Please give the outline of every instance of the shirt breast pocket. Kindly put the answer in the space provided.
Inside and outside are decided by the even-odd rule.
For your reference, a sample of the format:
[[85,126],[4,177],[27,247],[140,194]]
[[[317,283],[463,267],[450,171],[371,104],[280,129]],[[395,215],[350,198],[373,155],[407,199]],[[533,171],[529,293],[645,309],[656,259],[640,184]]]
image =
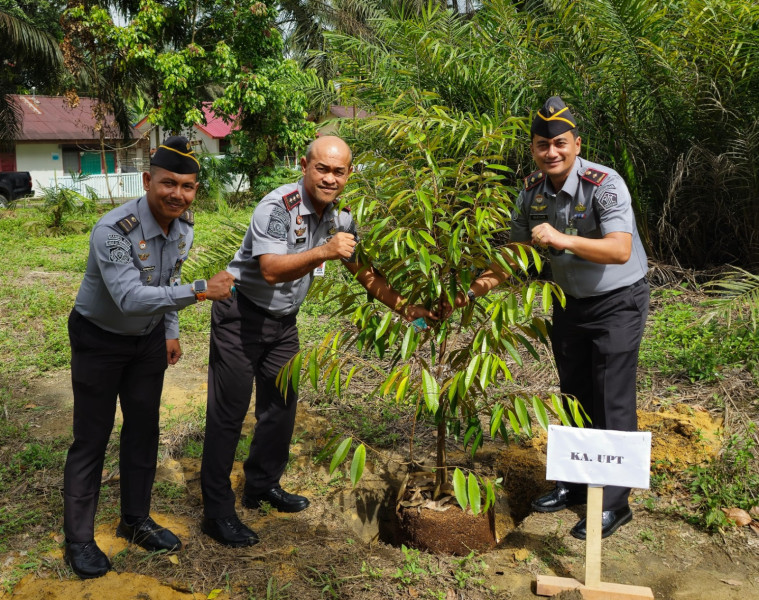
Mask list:
[[591,212],[586,212],[582,217],[576,216],[573,220],[574,226],[577,230],[578,234],[583,237],[593,238],[597,238],[601,237],[600,228],[596,216]]
[[143,285],[149,285],[153,284],[156,276],[155,267],[140,268],[140,280]]

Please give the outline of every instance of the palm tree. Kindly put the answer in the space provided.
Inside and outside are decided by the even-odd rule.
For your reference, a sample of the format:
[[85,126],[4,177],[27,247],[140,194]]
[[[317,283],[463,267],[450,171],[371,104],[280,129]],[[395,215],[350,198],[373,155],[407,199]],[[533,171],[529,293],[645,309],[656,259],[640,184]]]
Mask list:
[[0,140],[14,140],[19,130],[19,110],[9,96],[17,92],[17,87],[12,78],[13,70],[9,74],[5,69],[13,69],[19,64],[38,64],[55,71],[63,67],[63,58],[57,41],[53,36],[30,23],[6,11],[0,10],[0,35],[4,41],[3,48],[0,52],[0,67],[5,67],[0,73]]

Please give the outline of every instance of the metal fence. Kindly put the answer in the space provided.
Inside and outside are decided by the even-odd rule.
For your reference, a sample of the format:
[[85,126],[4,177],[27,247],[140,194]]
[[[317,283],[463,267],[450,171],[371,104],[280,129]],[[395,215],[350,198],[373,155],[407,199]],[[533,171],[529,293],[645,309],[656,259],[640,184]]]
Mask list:
[[61,176],[49,179],[49,187],[57,186],[73,190],[89,197],[89,187],[93,190],[99,198],[103,199],[111,197],[116,198],[136,198],[144,194],[141,173],[122,173],[118,174],[100,174],[83,177]]

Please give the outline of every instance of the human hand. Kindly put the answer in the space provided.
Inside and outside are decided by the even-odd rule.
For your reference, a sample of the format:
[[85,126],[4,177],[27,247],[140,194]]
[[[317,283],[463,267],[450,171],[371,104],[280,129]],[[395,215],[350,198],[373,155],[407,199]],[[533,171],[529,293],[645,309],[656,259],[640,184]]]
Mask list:
[[420,305],[407,305],[401,313],[404,319],[409,322],[413,321],[419,318],[429,319],[434,321],[438,320],[437,315]]
[[548,223],[543,223],[532,228],[532,243],[535,245],[546,248],[554,248],[560,250],[564,248],[561,245],[561,239],[565,234],[561,233]]
[[233,292],[234,282],[234,276],[230,273],[226,271],[221,271],[207,281],[207,288],[206,297],[211,300],[221,300],[229,298]]
[[337,232],[323,247],[327,260],[348,259],[353,255],[356,244],[355,236],[351,233],[343,232]]
[[469,297],[463,292],[459,292],[455,297],[453,306],[449,303],[446,296],[442,296],[439,304],[440,308],[437,312],[437,316],[441,319],[444,320],[450,317],[455,309],[464,307],[469,304]]
[[178,339],[166,339],[167,356],[168,364],[172,365],[176,364],[182,355],[180,344]]

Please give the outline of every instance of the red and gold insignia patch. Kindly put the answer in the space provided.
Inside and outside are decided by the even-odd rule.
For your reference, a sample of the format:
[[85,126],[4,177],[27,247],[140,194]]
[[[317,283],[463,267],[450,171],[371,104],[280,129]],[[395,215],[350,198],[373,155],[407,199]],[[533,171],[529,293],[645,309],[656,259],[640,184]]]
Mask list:
[[588,168],[581,174],[581,178],[594,184],[599,185],[608,177],[608,173],[596,169]]
[[291,210],[302,202],[301,198],[297,190],[283,196],[282,199],[288,211]]
[[524,179],[525,186],[525,190],[529,190],[535,187],[541,183],[545,178],[545,174],[541,171],[536,171]]

